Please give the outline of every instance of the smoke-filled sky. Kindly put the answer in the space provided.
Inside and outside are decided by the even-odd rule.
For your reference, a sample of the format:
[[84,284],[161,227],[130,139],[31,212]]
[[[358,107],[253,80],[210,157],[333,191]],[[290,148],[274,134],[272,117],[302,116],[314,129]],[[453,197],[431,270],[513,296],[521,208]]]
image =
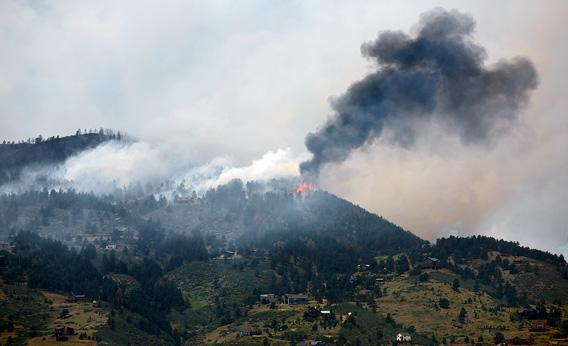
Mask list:
[[420,134],[411,146],[394,145],[392,140],[396,130],[361,146],[337,162],[322,167],[319,183],[324,188],[377,213],[430,240],[449,234],[487,234],[521,242],[527,245],[568,254],[568,122],[568,83],[566,63],[568,59],[568,4],[564,1],[411,1],[399,2],[359,1],[355,2],[303,1],[169,1],[163,2],[129,1],[0,1],[0,139],[12,140],[74,133],[77,128],[113,128],[126,131],[142,142],[127,148],[106,147],[68,161],[62,174],[66,179],[105,175],[124,184],[129,179],[196,176],[210,169],[223,173],[211,181],[223,182],[232,177],[258,177],[297,174],[297,164],[309,158],[304,142],[306,134],[320,130],[335,114],[329,98],[338,99],[356,82],[377,70],[377,63],[362,56],[361,44],[375,41],[381,32],[399,30],[415,38],[421,14],[439,7],[471,15],[475,23],[471,38],[487,52],[484,67],[520,56],[531,60],[538,75],[538,85],[505,133],[481,145],[467,145],[459,133],[450,133],[442,123],[429,121],[420,124]]

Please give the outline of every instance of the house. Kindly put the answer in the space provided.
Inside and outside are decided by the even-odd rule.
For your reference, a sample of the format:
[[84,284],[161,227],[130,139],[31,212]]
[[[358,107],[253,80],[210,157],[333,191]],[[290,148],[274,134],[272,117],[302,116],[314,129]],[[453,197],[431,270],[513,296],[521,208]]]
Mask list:
[[530,263],[528,259],[529,258],[520,257],[522,258],[518,258],[514,259],[513,264],[518,265],[526,265]]
[[72,295],[74,296],[68,297],[65,299],[65,303],[78,303],[87,302],[90,300],[84,295]]
[[283,303],[288,305],[307,304],[308,302],[308,296],[304,294],[285,294],[283,297]]
[[506,341],[506,345],[533,345],[535,341],[533,337],[531,336],[527,337],[529,338],[525,338],[515,337],[511,339],[507,339]]
[[109,244],[105,246],[105,249],[108,250],[115,250],[117,249],[117,245],[115,244]]
[[0,242],[0,251],[4,251],[13,252],[11,251],[15,248],[8,242]]
[[539,332],[546,331],[547,324],[547,320],[533,320],[529,321],[530,325],[529,326],[529,330],[535,332]]
[[274,302],[277,300],[277,296],[274,294],[270,293],[268,294],[260,294],[259,296],[259,300],[262,302],[260,303],[266,304]]
[[311,340],[306,340],[297,344],[297,346],[324,346],[327,344],[323,341]]
[[261,334],[259,333],[261,332],[257,329],[251,327],[245,326],[237,328],[237,332],[239,336],[243,337],[244,336],[249,336]]
[[232,251],[226,250],[222,252],[219,257],[221,259],[232,259],[236,258],[237,254],[237,253],[235,250],[234,252]]
[[432,257],[427,257],[426,260],[419,264],[419,267],[422,269],[438,269],[439,267],[439,263],[440,263],[439,259]]
[[87,302],[90,300],[86,297],[87,296],[82,294],[80,295],[75,295],[73,296],[77,302]]
[[60,341],[64,342],[69,340],[68,336],[73,335],[75,335],[75,331],[74,328],[61,326],[62,327],[58,327],[54,328],[54,333],[56,340],[56,341]]
[[396,338],[397,343],[411,343],[412,340],[411,335],[405,332],[401,333],[399,333]]
[[358,264],[357,266],[357,270],[360,271],[366,271],[370,269],[370,265],[368,264]]

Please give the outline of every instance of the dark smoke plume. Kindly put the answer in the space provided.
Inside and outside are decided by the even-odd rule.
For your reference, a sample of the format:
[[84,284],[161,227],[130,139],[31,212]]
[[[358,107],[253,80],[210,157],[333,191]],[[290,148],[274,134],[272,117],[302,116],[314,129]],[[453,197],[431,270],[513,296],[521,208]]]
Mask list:
[[501,61],[490,67],[485,67],[486,52],[484,48],[472,41],[471,35],[475,26],[474,19],[469,15],[437,8],[422,15],[416,29],[416,35],[412,37],[402,32],[389,31],[381,33],[375,41],[363,44],[361,50],[363,55],[377,64],[377,70],[349,87],[346,93],[332,102],[333,116],[318,131],[307,136],[305,144],[314,157],[300,166],[303,175],[317,176],[323,163],[344,161],[353,150],[370,143],[382,134],[385,127],[392,131],[394,140],[397,144],[407,146],[413,143],[417,134],[415,123],[420,119],[441,121],[445,128],[459,135],[464,143],[479,143],[484,142],[506,129],[514,121],[519,110],[527,103],[530,90],[535,89],[538,83],[536,70],[528,59],[516,58],[509,61]]

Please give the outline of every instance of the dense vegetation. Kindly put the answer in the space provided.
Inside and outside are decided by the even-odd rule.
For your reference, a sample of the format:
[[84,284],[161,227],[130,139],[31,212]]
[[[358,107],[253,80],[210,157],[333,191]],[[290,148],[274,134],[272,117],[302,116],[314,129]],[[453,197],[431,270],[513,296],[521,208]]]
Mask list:
[[[202,239],[197,236],[187,236],[171,234],[164,236],[163,231],[149,223],[141,234],[140,242],[132,248],[133,254],[124,253],[120,254],[103,254],[97,262],[97,252],[93,244],[85,244],[79,252],[69,248],[58,241],[42,238],[36,234],[28,231],[18,232],[12,239],[15,250],[6,254],[8,266],[2,277],[6,282],[25,281],[30,288],[39,288],[71,294],[83,294],[92,299],[110,302],[115,309],[127,308],[143,317],[138,322],[139,329],[159,335],[163,332],[173,335],[167,316],[171,309],[183,309],[186,305],[178,288],[164,277],[164,268],[172,268],[172,263],[182,264],[187,261],[207,259],[207,253]],[[113,278],[113,274],[123,274],[135,279],[136,285],[130,287]]]
[[[506,279],[504,275],[505,272],[514,275],[522,272],[538,274],[539,266],[531,266],[530,262],[522,259],[518,264],[502,258],[506,256],[520,256],[524,258],[545,262],[553,266],[563,279],[568,279],[568,266],[563,256],[521,246],[517,243],[484,236],[460,237],[439,238],[435,245],[430,249],[433,256],[437,256],[440,260],[440,265],[458,274],[465,280],[474,280],[478,290],[481,284],[487,288],[487,292],[498,299],[502,299],[510,306],[524,305],[535,302],[543,297],[534,291],[530,296],[526,292],[521,295],[513,283]],[[490,252],[499,253],[494,259],[489,256]],[[555,301],[563,298],[556,297]]]
[[521,256],[547,262],[556,265],[566,265],[563,255],[558,255],[543,251],[522,246],[517,242],[508,241],[485,236],[458,237],[452,236],[447,238],[441,238],[436,241],[436,245],[433,249],[433,254],[441,258],[446,258],[450,256],[454,258],[483,259],[488,259],[488,251],[495,251],[501,253],[502,255]]

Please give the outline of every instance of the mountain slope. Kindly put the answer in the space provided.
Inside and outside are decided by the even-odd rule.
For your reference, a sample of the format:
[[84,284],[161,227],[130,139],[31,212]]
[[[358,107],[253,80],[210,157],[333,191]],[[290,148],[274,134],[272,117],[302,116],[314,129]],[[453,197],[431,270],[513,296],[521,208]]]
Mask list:
[[[64,303],[73,294],[86,295],[89,301],[97,300],[106,322],[89,331],[90,342],[100,339],[110,344],[172,344],[261,344],[288,345],[307,340],[325,340],[338,345],[390,344],[399,332],[408,332],[417,344],[436,345],[443,341],[492,340],[502,332],[507,337],[535,337],[538,343],[560,340],[568,311],[568,267],[563,257],[488,237],[448,237],[431,244],[383,218],[323,190],[297,195],[296,180],[282,180],[265,183],[233,181],[210,190],[200,197],[181,186],[171,200],[153,195],[117,193],[106,195],[59,190],[44,190],[0,195],[0,326],[10,327],[1,337],[16,337],[18,342],[32,338],[40,344],[53,342],[53,324],[74,322],[44,303],[35,310],[30,307],[56,291]],[[111,138],[97,133],[29,144],[9,144],[0,147],[6,177],[13,179],[20,170],[35,163],[57,162]],[[280,295],[302,292],[309,297],[307,305],[282,305]],[[528,327],[533,319],[547,320],[548,330],[534,334]],[[91,307],[88,302],[70,308],[80,320]],[[261,336],[240,336],[237,330],[251,327],[259,330]],[[333,317],[313,316],[314,309],[333,312]],[[265,293],[274,294],[271,304],[258,298]]]
[[234,187],[221,186],[214,190],[210,190],[203,198],[195,199],[188,202],[178,203],[152,211],[147,216],[158,220],[168,229],[184,232],[195,230],[205,230],[228,240],[236,245],[266,244],[275,238],[301,234],[322,237],[330,237],[359,248],[369,253],[388,249],[395,251],[404,248],[413,248],[425,243],[420,238],[383,218],[369,212],[345,200],[324,191],[316,191],[305,198],[295,198],[289,191],[283,190],[260,193],[251,192],[239,183],[233,182]]

